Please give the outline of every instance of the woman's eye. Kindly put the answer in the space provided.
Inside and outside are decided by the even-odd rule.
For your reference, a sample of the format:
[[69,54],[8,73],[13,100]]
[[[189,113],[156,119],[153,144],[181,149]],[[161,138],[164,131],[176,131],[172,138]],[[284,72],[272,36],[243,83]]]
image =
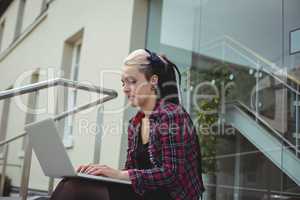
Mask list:
[[135,83],[138,81],[134,80],[124,80],[126,81],[122,81],[122,86],[129,85],[137,84]]
[[129,80],[130,85],[131,84],[135,84],[137,82],[134,80]]

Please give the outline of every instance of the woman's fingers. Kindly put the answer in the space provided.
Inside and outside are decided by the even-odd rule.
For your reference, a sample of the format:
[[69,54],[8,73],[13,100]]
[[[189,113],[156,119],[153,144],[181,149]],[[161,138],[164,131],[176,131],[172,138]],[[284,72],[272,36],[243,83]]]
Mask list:
[[85,165],[79,165],[81,166],[77,167],[76,172],[80,172],[84,166]]
[[112,169],[110,168],[106,165],[99,165],[93,164],[89,164],[87,165],[81,165],[75,170],[79,173],[83,173],[92,175],[96,175],[96,176],[98,175],[109,176],[110,172],[109,174],[109,169]]
[[119,178],[120,176],[120,171],[112,168],[106,165],[92,164],[88,164],[90,165],[82,165],[78,167],[77,171],[81,173],[90,174],[88,175],[103,176],[115,178]]
[[90,174],[94,171],[98,169],[100,167],[95,166],[91,166],[87,168],[84,173],[89,174]]
[[103,168],[99,168],[94,171],[92,172],[91,173],[90,175],[94,175],[97,176],[102,175],[103,176],[107,176],[105,173],[104,169]]
[[92,173],[98,170],[98,174],[101,170],[101,169],[105,169],[106,168],[107,170],[108,166],[104,165],[88,164],[90,165],[82,165],[78,167],[76,171],[79,173],[93,174]]
[[106,166],[102,165],[96,165],[94,166],[93,166],[89,168],[85,171],[85,173],[93,175],[95,171],[101,172],[100,171],[106,168]]
[[79,173],[83,173],[91,166],[93,165],[89,164],[87,165],[80,165],[77,169],[76,171]]

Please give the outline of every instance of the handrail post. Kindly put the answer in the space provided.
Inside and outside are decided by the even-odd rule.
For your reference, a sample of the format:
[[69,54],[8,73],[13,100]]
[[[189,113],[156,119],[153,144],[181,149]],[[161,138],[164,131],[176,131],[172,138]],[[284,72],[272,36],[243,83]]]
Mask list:
[[[26,145],[25,153],[24,158],[22,172],[21,182],[20,193],[20,197],[22,197],[22,200],[26,200],[28,195],[28,191],[29,179],[31,165],[32,155],[32,147],[30,143],[28,142]],[[27,137],[29,136],[24,136]]]
[[6,171],[8,156],[9,145],[7,143],[4,148],[3,161],[2,171],[0,185],[0,191],[2,196],[4,196],[4,189],[6,177]]
[[[22,200],[26,200],[28,195],[29,178],[30,174],[31,165],[32,157],[32,152],[33,150],[31,145],[28,140],[28,135],[24,137],[24,145],[25,153],[23,162],[22,173],[21,182],[20,195],[22,198]],[[26,124],[36,121],[36,115],[33,113],[31,113],[27,112],[26,117]],[[38,91],[33,91],[35,92],[32,92],[33,97],[29,99],[29,103],[32,105],[36,105],[37,101],[38,93]]]
[[103,113],[104,107],[102,106],[98,108],[97,113],[97,121],[96,125],[97,125],[95,141],[94,148],[94,155],[93,163],[95,163],[95,164],[100,162],[100,154],[101,146],[103,135],[104,134],[102,130],[103,130],[101,124],[102,126],[103,118]]
[[[294,94],[296,95],[296,100],[295,104],[297,105],[295,105],[296,111],[296,132],[295,130],[296,138],[295,136],[296,142],[296,155],[298,158],[299,154],[299,138],[300,140],[299,135],[299,105],[300,107],[299,103],[300,99],[299,101],[299,96],[298,94]],[[297,85],[297,91],[300,91],[299,85]]]

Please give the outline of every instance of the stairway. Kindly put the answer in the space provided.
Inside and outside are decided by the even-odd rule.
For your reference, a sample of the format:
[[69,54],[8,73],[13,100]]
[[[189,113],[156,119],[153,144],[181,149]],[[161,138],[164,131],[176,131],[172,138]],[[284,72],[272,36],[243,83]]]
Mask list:
[[279,168],[288,176],[298,185],[300,185],[300,160],[293,151],[291,146],[284,145],[282,144],[287,142],[281,141],[279,136],[270,129],[265,127],[263,121],[259,121],[256,117],[256,119],[248,113],[240,106],[236,104],[232,104],[227,106],[225,117],[226,117],[226,123],[230,124],[235,128],[246,138],[254,145]]

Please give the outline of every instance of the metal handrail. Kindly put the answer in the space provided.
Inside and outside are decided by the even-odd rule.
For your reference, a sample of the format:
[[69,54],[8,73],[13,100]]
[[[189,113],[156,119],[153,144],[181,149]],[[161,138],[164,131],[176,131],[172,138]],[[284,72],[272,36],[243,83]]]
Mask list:
[[274,73],[267,70],[263,68],[262,69],[271,76],[282,84],[287,88],[297,95],[300,95],[300,92],[295,89],[288,84],[280,78],[275,74]]
[[55,86],[62,86],[75,88],[84,90],[92,92],[101,93],[115,97],[117,96],[117,92],[113,90],[109,89],[105,89],[94,85],[90,85],[78,82],[79,81],[73,81],[61,78],[57,78],[55,79],[49,80],[31,84],[21,87],[3,91],[0,92],[0,100],[20,95],[37,91],[43,89]]
[[[81,111],[97,105],[105,102],[111,99],[111,97],[105,97],[102,99],[100,99],[91,103],[83,105],[74,109],[64,112],[54,117],[54,121],[58,121],[64,118],[69,115],[75,114]],[[0,143],[0,147],[2,146],[10,143],[27,135],[26,131],[18,135],[1,142]]]
[[[117,92],[113,90],[101,88],[97,86],[92,86],[75,81],[73,81],[61,78],[55,78],[57,79],[49,80],[45,81],[27,85],[19,88],[15,88],[8,90],[7,90],[0,92],[0,100],[2,100],[8,98],[12,98],[12,97],[25,94],[38,91],[39,90],[44,89],[55,86],[62,86],[80,89],[93,92],[106,94],[107,96],[92,102],[75,108],[68,111],[66,111],[54,117],[54,121],[60,120],[68,116],[69,115],[75,114],[81,111],[105,102],[115,98],[117,97]],[[4,141],[0,142],[0,147],[13,141],[23,137],[27,135],[25,131],[23,133],[11,138]]]
[[[209,44],[210,45],[215,45],[213,44],[217,42],[221,43],[223,42],[224,43],[231,46],[229,43],[229,42],[237,46],[250,54],[251,54],[258,60],[274,68],[275,66],[275,64],[265,58],[264,58],[255,52],[251,49],[242,44],[229,36],[226,35],[221,38],[216,39],[216,40]],[[300,95],[300,92],[295,89],[288,84],[279,77],[278,76],[278,75],[274,73],[262,66],[261,66],[260,70],[261,70],[277,80],[286,87],[293,92],[298,95]],[[286,74],[289,80],[291,80],[298,85],[300,85],[300,81],[297,80],[292,76],[287,73],[288,74]],[[249,57],[240,53],[242,56],[247,57],[247,59],[254,63],[255,63],[252,59],[248,58]],[[277,67],[276,66],[276,70],[280,71],[281,69]],[[249,68],[249,66],[245,66],[241,65],[241,66]],[[205,55],[208,57],[210,56]],[[209,46],[208,45],[204,45],[207,46]],[[230,47],[233,48],[235,47]],[[217,58],[212,58],[215,59]]]
[[[251,54],[258,60],[266,64],[271,67],[275,67],[274,63],[273,63],[265,58],[264,58],[255,52],[251,49],[247,47],[238,41],[234,39],[229,36],[224,36],[224,39],[228,41],[229,41],[245,51]],[[274,73],[264,67],[261,67],[261,71],[262,70],[278,81],[285,86],[290,90],[294,92],[295,94],[300,95],[300,92],[295,89],[288,84],[279,77]],[[286,74],[288,78],[297,84],[300,85],[300,82],[293,77],[288,74]],[[281,69],[277,67],[276,66],[277,70],[281,70]]]
[[8,139],[4,141],[0,142],[0,146],[2,146],[10,143],[18,139],[22,138],[28,134],[25,132],[22,133],[18,135]]
[[[245,46],[245,45],[231,37],[227,35],[226,36],[225,34],[224,39],[229,41],[236,45],[247,52],[251,54],[259,60],[270,66],[274,66],[274,63],[273,63],[267,59],[263,57],[251,49]],[[278,70],[280,69],[279,67]]]
[[257,118],[260,122],[274,133],[278,137],[285,143],[297,152],[298,150],[296,146],[292,144],[292,143],[282,136],[282,134],[272,127],[270,126],[268,122],[261,117],[257,115],[257,113],[249,108],[248,106],[241,102],[237,100],[238,101],[233,101],[227,102],[225,103],[229,105],[233,105],[235,106],[240,110],[239,106],[246,110]]
[[[39,91],[39,90],[48,88],[56,86],[60,86],[74,88],[83,90],[107,95],[92,102],[76,107],[73,109],[69,110],[57,115],[53,119],[56,121],[60,120],[66,117],[100,104],[113,99],[118,96],[116,91],[114,90],[102,88],[94,85],[90,85],[78,82],[79,81],[73,81],[61,78],[57,78],[50,80],[44,81],[24,86],[3,91],[0,92],[0,100],[6,99],[25,94]],[[25,153],[23,169],[20,194],[22,200],[26,200],[28,191],[29,178],[30,170],[31,163],[32,149],[29,144]],[[8,145],[12,142],[27,135],[28,133],[24,132],[20,134],[4,141],[0,142],[0,147],[4,145]],[[1,179],[0,186],[1,188],[4,183],[4,179]],[[6,165],[3,165],[3,171],[5,172]],[[5,157],[4,160],[7,160],[7,152]],[[6,176],[3,173],[2,176]]]

